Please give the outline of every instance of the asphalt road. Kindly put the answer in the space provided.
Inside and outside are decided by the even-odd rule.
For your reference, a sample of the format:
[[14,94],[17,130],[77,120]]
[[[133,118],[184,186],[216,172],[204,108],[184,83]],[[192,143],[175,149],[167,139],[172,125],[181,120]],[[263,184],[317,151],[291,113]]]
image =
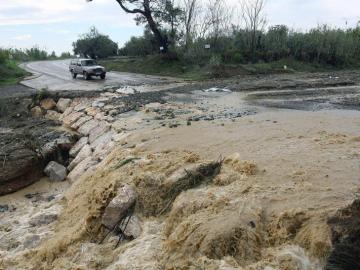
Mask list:
[[64,90],[98,90],[108,86],[138,85],[147,84],[154,85],[174,82],[176,80],[171,78],[129,73],[121,72],[108,72],[105,80],[95,77],[88,81],[87,81],[81,76],[79,76],[75,79],[72,78],[68,68],[70,60],[55,60],[51,61],[46,61],[30,62],[21,64],[22,67],[34,75],[21,82],[24,85],[36,89],[46,88],[51,91]]

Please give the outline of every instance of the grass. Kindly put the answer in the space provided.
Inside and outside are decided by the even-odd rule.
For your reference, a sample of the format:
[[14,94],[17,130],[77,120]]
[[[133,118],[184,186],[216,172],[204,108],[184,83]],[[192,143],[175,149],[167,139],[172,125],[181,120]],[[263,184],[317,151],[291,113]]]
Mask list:
[[155,55],[153,56],[148,56],[140,58],[127,58],[112,60],[105,60],[99,61],[99,64],[103,65],[107,70],[112,71],[128,72],[164,76],[177,77],[185,79],[194,80],[200,80],[205,79],[209,77],[209,71],[207,68],[201,67],[197,65],[189,65],[179,60],[171,60]]
[[[327,66],[316,63],[312,63],[297,61],[293,59],[282,59],[277,61],[265,63],[265,62],[252,64],[242,65],[243,68],[251,74],[265,74],[284,73],[307,72],[314,72],[327,71],[337,69],[332,66]],[[286,69],[284,68],[286,65]]]
[[14,61],[8,60],[0,64],[0,86],[11,85],[16,84],[27,75],[27,72],[19,67],[17,63]]
[[182,60],[172,60],[161,57],[158,55],[153,55],[140,58],[128,58],[105,60],[98,61],[110,71],[114,71],[138,73],[153,75],[168,76],[192,80],[200,80],[209,79],[217,77],[228,77],[236,75],[253,74],[269,74],[284,73],[307,72],[314,72],[334,70],[335,68],[331,66],[326,66],[315,63],[310,63],[302,62],[291,59],[284,59],[277,61],[265,63],[266,62],[261,62],[253,64],[228,64],[226,63],[216,67],[212,67],[208,64],[197,65],[189,64]]

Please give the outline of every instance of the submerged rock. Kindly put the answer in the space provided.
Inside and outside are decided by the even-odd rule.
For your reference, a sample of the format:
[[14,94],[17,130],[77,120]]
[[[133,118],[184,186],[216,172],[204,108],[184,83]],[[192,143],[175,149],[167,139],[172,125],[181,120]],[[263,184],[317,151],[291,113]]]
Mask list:
[[38,245],[40,241],[40,236],[36,234],[32,235],[30,235],[26,237],[24,242],[23,245],[25,249],[33,248],[34,247]]
[[66,168],[62,165],[54,161],[52,161],[51,160],[44,170],[44,173],[53,181],[61,181],[65,180],[66,176],[67,176],[67,172]]
[[55,221],[55,219],[56,221],[58,216],[55,214],[41,214],[32,218],[29,222],[30,225],[34,227],[37,226],[47,225]]
[[125,217],[129,209],[131,209],[136,204],[137,195],[135,191],[130,185],[125,185],[119,189],[116,197],[114,197],[106,208],[102,218],[102,224],[106,227],[110,229],[114,228],[117,223],[123,218]]
[[137,215],[132,215],[126,228],[124,231],[124,233],[126,237],[135,239],[139,237],[142,233],[141,222]]

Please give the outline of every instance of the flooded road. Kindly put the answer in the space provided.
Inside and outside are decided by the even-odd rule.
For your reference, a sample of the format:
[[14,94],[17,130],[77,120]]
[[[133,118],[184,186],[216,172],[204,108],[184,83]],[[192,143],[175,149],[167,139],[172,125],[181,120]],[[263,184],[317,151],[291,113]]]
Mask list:
[[135,85],[150,84],[149,85],[173,82],[177,80],[171,78],[121,72],[107,72],[107,76],[105,80],[101,80],[97,78],[93,78],[87,82],[81,75],[76,79],[72,79],[71,75],[68,69],[70,59],[65,60],[61,60],[43,61],[24,63],[20,66],[35,75],[21,82],[24,85],[32,88],[39,89],[46,88],[51,91],[62,90],[85,90],[83,91],[99,90],[111,86]]
[[342,87],[318,88],[312,88],[297,90],[287,90],[265,91],[259,91],[253,92],[244,98],[250,103],[261,106],[281,108],[292,109],[317,111],[318,110],[340,109],[353,110],[360,110],[360,86],[346,86]]

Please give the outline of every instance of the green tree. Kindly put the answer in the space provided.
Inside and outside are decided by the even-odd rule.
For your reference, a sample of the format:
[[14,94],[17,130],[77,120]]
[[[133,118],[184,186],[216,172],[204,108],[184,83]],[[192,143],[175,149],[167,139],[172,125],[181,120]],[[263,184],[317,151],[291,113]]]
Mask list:
[[264,38],[264,44],[265,50],[267,53],[268,60],[278,60],[287,56],[288,50],[288,33],[289,31],[286,25],[277,25],[275,26],[270,27]]
[[[115,0],[120,6],[123,11],[127,13],[136,15],[135,20],[137,24],[146,24],[153,34],[157,42],[158,47],[162,47],[165,54],[168,50],[169,44],[168,32],[165,26],[170,26],[170,39],[175,36],[176,30],[177,21],[181,19],[180,13],[180,9],[175,6],[172,0]],[[94,0],[87,0],[88,2],[92,2]]]
[[86,57],[97,58],[105,58],[111,56],[117,55],[118,45],[107,36],[99,33],[95,27],[91,27],[89,32],[80,36],[80,38],[72,44],[74,53],[82,55]]

